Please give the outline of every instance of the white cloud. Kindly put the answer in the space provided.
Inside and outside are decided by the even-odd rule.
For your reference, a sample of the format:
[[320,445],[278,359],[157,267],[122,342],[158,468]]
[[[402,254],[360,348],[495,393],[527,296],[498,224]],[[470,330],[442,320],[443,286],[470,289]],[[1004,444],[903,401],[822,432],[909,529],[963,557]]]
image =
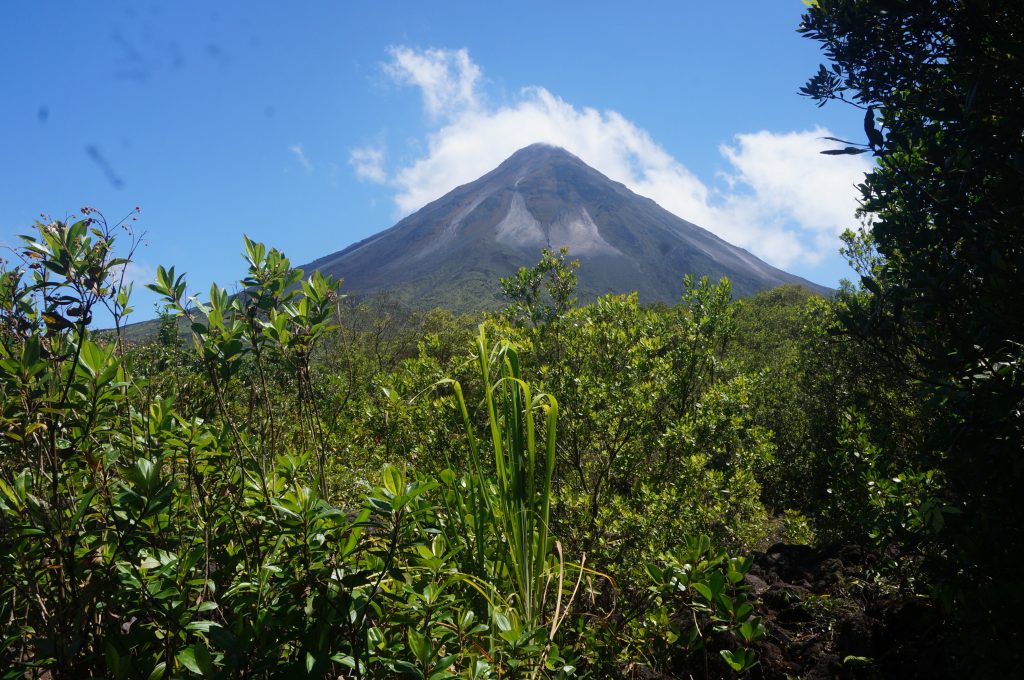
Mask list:
[[410,213],[451,190],[486,173],[518,149],[539,141],[564,147],[607,176],[652,199],[670,211],[783,268],[797,262],[814,263],[838,248],[837,234],[855,223],[855,185],[871,165],[861,156],[823,156],[818,152],[830,146],[819,138],[831,135],[826,128],[780,133],[766,131],[737,135],[731,144],[719,148],[730,167],[722,189],[707,185],[656,143],[648,133],[616,112],[576,107],[541,87],[525,87],[511,105],[486,107],[476,89],[482,73],[465,51],[416,50],[402,47],[391,49],[392,60],[384,69],[398,81],[420,87],[427,112],[441,123],[426,139],[427,154],[386,176],[382,156],[366,155],[368,173],[352,154],[358,176],[381,182],[389,181],[396,189],[395,203],[402,214]]
[[111,268],[111,276],[114,281],[120,280],[123,271],[123,279],[125,284],[129,283],[143,285],[153,283],[156,279],[156,270],[151,264],[136,260],[132,260],[123,265],[117,265]]
[[429,49],[421,52],[402,46],[389,49],[393,61],[384,66],[385,72],[399,83],[414,85],[421,89],[427,112],[436,117],[457,115],[461,111],[475,109],[478,105],[476,87],[482,74],[479,67],[471,61],[466,49],[452,50]]
[[384,166],[385,156],[383,149],[374,145],[350,150],[349,163],[355,170],[357,176],[362,179],[384,184],[387,178]]
[[735,136],[736,146],[721,145],[720,150],[735,172],[727,178],[731,187],[748,189],[742,193],[729,193],[723,197],[718,225],[723,231],[736,230],[735,225],[756,224],[759,233],[768,239],[757,250],[767,259],[776,262],[808,261],[817,262],[825,254],[835,252],[839,233],[857,223],[854,214],[858,206],[855,186],[871,168],[870,161],[861,156],[824,156],[819,151],[835,147],[821,137],[834,136],[829,130],[820,127],[809,131],[778,133],[765,131]]
[[288,147],[288,150],[292,152],[303,169],[308,173],[313,171],[313,166],[306,154],[302,145],[300,144],[295,144]]

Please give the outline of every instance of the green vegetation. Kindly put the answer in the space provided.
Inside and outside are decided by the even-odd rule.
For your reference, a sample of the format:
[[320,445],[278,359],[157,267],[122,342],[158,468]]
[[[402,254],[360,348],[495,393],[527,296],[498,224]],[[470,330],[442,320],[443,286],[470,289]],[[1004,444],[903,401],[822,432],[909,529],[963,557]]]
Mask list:
[[[481,317],[408,310],[391,298],[350,301],[336,279],[295,269],[281,252],[244,239],[248,274],[234,297],[216,284],[200,299],[174,267],[160,268],[151,288],[163,298],[158,333],[141,343],[121,331],[131,303],[111,226],[92,208],[75,221],[38,223],[13,262],[0,264],[0,677],[108,678],[237,677],[393,678],[727,677],[743,673],[800,674],[809,657],[833,655],[832,673],[858,677],[927,673],[1010,675],[1019,641],[1021,527],[1014,502],[1021,481],[1022,357],[1021,149],[1019,14],[987,3],[818,1],[809,8],[801,31],[824,44],[831,60],[803,90],[818,101],[843,100],[865,108],[868,143],[835,150],[874,153],[879,163],[860,188],[871,227],[846,235],[846,253],[862,279],[828,300],[791,285],[734,301],[729,281],[681,279],[678,304],[642,307],[634,293],[577,304],[577,266],[567,252],[544,251],[538,264],[490,286],[508,302],[503,312]],[[115,320],[115,332],[94,331],[101,307]],[[867,613],[890,622],[857,635]]]
[[[153,285],[167,308],[156,342],[139,346],[92,333],[90,321],[98,305],[128,306],[128,296],[115,279],[114,229],[89,208],[77,222],[40,224],[21,251],[27,267],[3,270],[3,456],[0,468],[2,663],[7,678],[46,672],[56,677],[304,676],[521,677],[625,674],[641,666],[672,671],[691,666],[744,672],[758,662],[752,645],[764,632],[742,583],[752,560],[732,555],[754,545],[762,512],[753,470],[767,448],[765,436],[746,434],[728,402],[743,396],[743,381],[717,382],[709,372],[721,335],[729,332],[729,287],[689,282],[685,303],[669,314],[641,309],[634,297],[609,298],[525,327],[497,316],[480,326],[474,342],[466,324],[440,311],[393,327],[387,307],[370,323],[364,310],[345,305],[335,280],[294,270],[282,253],[246,239],[244,293],[233,297],[214,284],[206,301],[186,298],[187,281],[172,268],[159,268]],[[175,316],[188,319],[192,348],[180,343]],[[696,443],[708,428],[719,429],[706,452]],[[617,379],[609,357],[632,363]],[[593,377],[571,389],[574,374]],[[645,451],[647,437],[665,442]],[[705,397],[700,412],[686,403]],[[561,408],[550,387],[566,395]],[[641,398],[652,408],[636,413]]]

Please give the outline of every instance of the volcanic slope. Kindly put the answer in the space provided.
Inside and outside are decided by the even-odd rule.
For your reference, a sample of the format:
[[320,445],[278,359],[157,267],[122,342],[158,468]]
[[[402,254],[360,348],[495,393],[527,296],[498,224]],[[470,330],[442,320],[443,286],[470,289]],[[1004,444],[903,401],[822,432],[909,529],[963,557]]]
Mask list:
[[407,304],[420,308],[445,306],[461,312],[497,307],[500,299],[499,277],[511,275],[519,266],[536,264],[542,247],[569,247],[571,258],[580,260],[578,296],[585,302],[605,293],[638,291],[641,302],[678,302],[684,274],[729,278],[738,297],[783,284],[798,284],[824,295],[831,291],[771,266],[742,249],[685,220],[601,174],[564,149],[537,143],[515,153],[491,172],[446,194],[384,231],[303,266],[308,275],[313,269],[344,278],[344,293],[363,295],[388,291]]

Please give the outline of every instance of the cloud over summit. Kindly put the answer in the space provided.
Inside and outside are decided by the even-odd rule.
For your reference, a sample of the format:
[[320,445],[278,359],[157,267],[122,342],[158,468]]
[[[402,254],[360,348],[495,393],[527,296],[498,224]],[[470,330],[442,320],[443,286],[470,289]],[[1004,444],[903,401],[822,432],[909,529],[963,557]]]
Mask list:
[[389,172],[384,169],[382,149],[369,164],[366,149],[352,150],[350,160],[360,177],[394,186],[396,207],[404,215],[485,173],[520,148],[539,141],[563,147],[597,170],[689,221],[695,223],[781,267],[799,263],[815,263],[838,248],[838,233],[855,223],[856,185],[870,168],[869,161],[859,156],[823,156],[818,153],[829,146],[819,138],[831,135],[826,128],[781,133],[766,131],[739,134],[719,149],[729,166],[723,186],[709,186],[668,153],[644,130],[615,111],[579,108],[541,87],[524,87],[508,105],[488,105],[479,91],[482,72],[465,50],[395,48],[390,49],[391,60],[384,65],[384,72],[398,83],[418,87],[433,128],[425,140],[426,154]]

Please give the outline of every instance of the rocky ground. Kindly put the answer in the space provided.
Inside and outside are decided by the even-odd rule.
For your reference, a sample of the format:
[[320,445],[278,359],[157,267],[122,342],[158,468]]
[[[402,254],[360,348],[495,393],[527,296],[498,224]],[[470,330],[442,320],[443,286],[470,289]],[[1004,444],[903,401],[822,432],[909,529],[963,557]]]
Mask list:
[[763,553],[757,553],[747,578],[752,598],[759,602],[767,633],[759,647],[761,662],[751,675],[769,680],[792,678],[934,678],[959,677],[956,661],[942,632],[946,629],[941,612],[927,599],[888,591],[871,576],[880,556],[855,545],[819,551],[806,546],[777,544]]

